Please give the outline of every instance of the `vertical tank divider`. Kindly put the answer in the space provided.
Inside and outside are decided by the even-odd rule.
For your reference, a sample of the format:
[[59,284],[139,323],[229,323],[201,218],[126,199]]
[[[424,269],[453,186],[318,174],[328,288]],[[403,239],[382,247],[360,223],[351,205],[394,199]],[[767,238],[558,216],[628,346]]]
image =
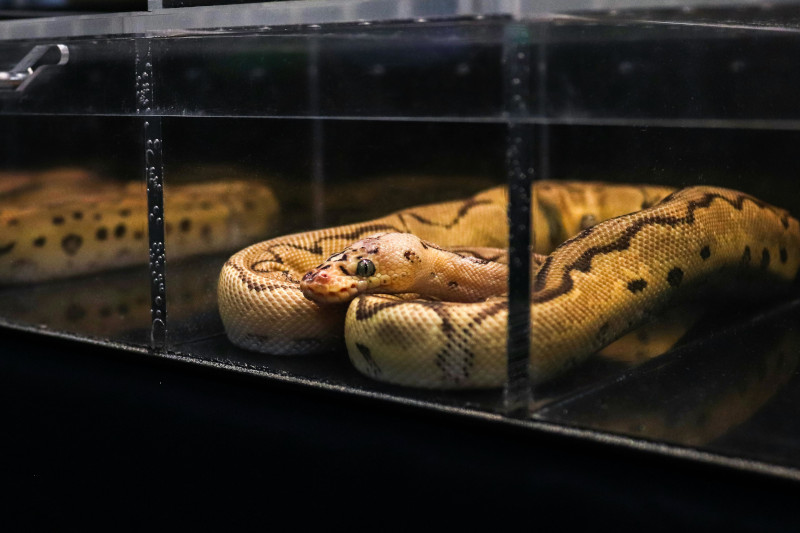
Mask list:
[[324,127],[321,117],[320,94],[319,59],[320,47],[319,38],[312,36],[309,40],[307,76],[309,114],[311,118],[312,186],[312,218],[314,227],[321,228],[327,226],[325,207],[325,150]]
[[137,114],[142,117],[144,158],[144,170],[147,189],[148,207],[149,269],[151,304],[151,326],[150,349],[163,352],[166,344],[167,326],[165,247],[164,229],[163,170],[163,151],[161,117],[152,115],[152,109],[154,92],[153,85],[153,62],[149,38],[144,37],[136,39],[136,92]]
[[531,190],[533,175],[533,126],[524,121],[529,116],[530,86],[531,43],[528,26],[517,22],[511,22],[505,27],[503,49],[503,68],[506,110],[508,121],[507,135],[506,166],[509,194],[508,214],[509,230],[509,301],[507,333],[507,379],[503,398],[505,411],[508,416],[527,418],[532,391],[529,370],[530,328]]

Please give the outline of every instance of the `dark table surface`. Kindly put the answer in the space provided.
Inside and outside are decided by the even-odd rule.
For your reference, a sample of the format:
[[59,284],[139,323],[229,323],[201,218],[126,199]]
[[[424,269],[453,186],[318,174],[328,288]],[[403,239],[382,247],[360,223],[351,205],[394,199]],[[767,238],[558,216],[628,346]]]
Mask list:
[[265,528],[289,520],[305,524],[353,526],[373,530],[467,526],[494,530],[514,524],[598,527],[635,525],[658,531],[674,531],[684,527],[752,531],[797,531],[800,523],[795,482],[492,422],[301,387],[107,348],[1,329],[0,372],[3,429],[0,477],[10,496],[3,497],[3,522],[21,530],[61,529],[68,524],[113,526],[112,530],[213,529]]

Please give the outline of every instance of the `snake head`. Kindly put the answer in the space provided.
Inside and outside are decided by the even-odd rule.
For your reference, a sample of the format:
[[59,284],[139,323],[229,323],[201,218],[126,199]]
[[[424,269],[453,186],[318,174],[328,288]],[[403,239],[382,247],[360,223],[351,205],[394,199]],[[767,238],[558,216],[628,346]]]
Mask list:
[[325,262],[305,274],[301,280],[300,286],[305,297],[319,303],[347,303],[360,293],[391,293],[408,292],[413,275],[409,267],[407,258],[413,249],[421,247],[419,238],[409,234],[395,233],[382,233],[367,237],[330,256]]

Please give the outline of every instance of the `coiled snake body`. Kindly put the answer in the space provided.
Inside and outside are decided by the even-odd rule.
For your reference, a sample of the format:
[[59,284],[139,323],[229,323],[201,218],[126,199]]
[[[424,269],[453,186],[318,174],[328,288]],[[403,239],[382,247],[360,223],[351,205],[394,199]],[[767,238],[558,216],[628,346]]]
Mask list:
[[[383,381],[412,386],[440,388],[502,387],[506,374],[505,350],[508,307],[504,291],[507,267],[486,249],[507,247],[506,189],[496,187],[465,200],[407,209],[373,221],[280,237],[251,246],[232,256],[223,266],[218,285],[219,310],[231,342],[246,349],[276,354],[315,353],[340,346],[343,332],[351,361],[361,372]],[[736,284],[743,272],[784,281],[795,280],[800,264],[800,224],[786,212],[738,191],[702,186],[674,191],[670,188],[566,182],[536,182],[534,196],[535,251],[550,254],[537,260],[531,290],[531,375],[535,381],[544,381],[571,367],[703,283],[727,280]],[[337,300],[332,291],[354,299],[349,306],[319,304],[303,296],[301,279],[307,294],[321,301]],[[395,296],[365,292],[419,292],[434,287],[433,297]],[[443,301],[451,293],[457,302]]]

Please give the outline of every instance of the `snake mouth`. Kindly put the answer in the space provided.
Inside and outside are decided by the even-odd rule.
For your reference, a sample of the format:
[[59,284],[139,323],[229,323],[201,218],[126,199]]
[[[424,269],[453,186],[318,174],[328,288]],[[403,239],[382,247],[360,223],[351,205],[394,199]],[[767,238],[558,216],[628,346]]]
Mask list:
[[338,288],[330,287],[321,288],[307,283],[301,283],[301,290],[306,298],[316,302],[324,304],[341,303],[346,303],[353,299],[359,292],[355,285],[349,286],[343,286]]
[[350,301],[357,295],[368,287],[367,281],[348,277],[342,277],[336,273],[332,274],[324,268],[315,268],[304,275],[300,282],[300,288],[307,299],[323,304],[345,303]]

